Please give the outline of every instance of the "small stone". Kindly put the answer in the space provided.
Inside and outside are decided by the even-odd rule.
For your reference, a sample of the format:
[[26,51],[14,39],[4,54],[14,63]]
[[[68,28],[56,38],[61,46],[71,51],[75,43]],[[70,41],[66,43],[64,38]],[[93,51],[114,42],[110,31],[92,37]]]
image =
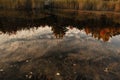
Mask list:
[[0,68],[0,72],[3,72],[5,70],[1,69]]
[[76,66],[76,64],[73,64],[73,66]]
[[28,77],[28,75],[24,75],[26,76],[27,79]]
[[61,75],[59,74],[61,73],[56,73],[57,76]]
[[28,75],[30,76],[27,78],[31,79],[32,77],[32,75]]
[[33,72],[30,72],[30,74],[33,74]]
[[26,60],[27,64],[29,61],[30,60]]

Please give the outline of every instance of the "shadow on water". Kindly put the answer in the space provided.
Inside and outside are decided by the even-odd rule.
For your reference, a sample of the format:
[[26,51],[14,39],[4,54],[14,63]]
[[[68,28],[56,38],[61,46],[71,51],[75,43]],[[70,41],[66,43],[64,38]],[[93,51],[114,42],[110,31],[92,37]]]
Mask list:
[[[120,32],[120,23],[113,18],[115,17],[108,17],[108,15],[103,14],[97,15],[90,13],[83,13],[82,15],[78,12],[73,12],[68,14],[66,11],[63,15],[63,13],[59,13],[59,11],[48,12],[48,10],[39,12],[34,11],[26,12],[14,12],[6,13],[5,15],[1,16],[0,17],[0,37],[3,38],[0,43],[0,59],[1,57],[0,66],[0,80],[119,80],[120,78],[119,73],[120,75],[120,54],[119,47],[115,47],[111,45],[113,44],[102,42],[105,41],[109,41],[110,39],[111,38],[115,36],[119,36]],[[55,38],[51,38],[51,33],[54,34]],[[94,40],[89,37],[89,35],[96,39],[98,40]],[[81,36],[85,34],[85,36],[86,34],[88,38]],[[6,12],[0,12],[0,14],[4,14]],[[23,31],[29,31],[27,34]],[[32,29],[35,29],[35,31],[31,32]],[[42,37],[41,38],[41,33],[44,33]],[[31,35],[32,32],[32,39],[30,35]],[[25,37],[28,35],[30,37]],[[98,41],[102,39],[103,41]],[[6,35],[8,35],[7,37],[6,39]],[[4,43],[4,39],[6,40]],[[88,15],[93,15],[91,16]]]

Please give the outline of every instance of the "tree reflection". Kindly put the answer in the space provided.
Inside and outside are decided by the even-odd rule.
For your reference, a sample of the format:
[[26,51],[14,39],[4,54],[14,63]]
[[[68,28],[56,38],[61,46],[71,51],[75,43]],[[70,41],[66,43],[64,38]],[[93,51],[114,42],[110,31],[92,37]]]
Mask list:
[[41,26],[44,27],[47,25],[52,28],[53,33],[56,38],[63,38],[68,30],[67,27],[70,26],[70,29],[75,28],[79,29],[80,30],[84,30],[88,36],[88,34],[89,34],[93,35],[91,36],[98,39],[98,40],[102,39],[104,41],[109,41],[109,39],[113,36],[119,35],[120,33],[120,24],[113,21],[114,20],[106,17],[108,16],[104,15],[101,15],[99,19],[87,19],[79,20],[74,17],[70,16],[73,18],[68,17],[68,18],[61,16],[54,15],[48,14],[45,15],[50,15],[45,17],[38,19],[40,18],[36,19],[22,19],[14,18],[10,19],[12,18],[2,17],[0,19],[0,30],[2,33],[6,33],[11,35],[12,34],[17,34],[15,33],[19,30],[26,29],[32,29],[30,28],[35,27],[37,28]]
[[58,26],[56,27],[52,27],[53,34],[54,34],[56,38],[63,38],[64,37],[67,30],[67,28],[66,27]]
[[96,29],[94,29],[90,27],[85,27],[85,30],[86,34],[92,34],[93,37],[99,39],[99,40],[102,39],[104,41],[109,41],[109,39],[113,36],[119,35],[120,31],[120,28],[118,27],[106,27],[104,28],[96,27]]

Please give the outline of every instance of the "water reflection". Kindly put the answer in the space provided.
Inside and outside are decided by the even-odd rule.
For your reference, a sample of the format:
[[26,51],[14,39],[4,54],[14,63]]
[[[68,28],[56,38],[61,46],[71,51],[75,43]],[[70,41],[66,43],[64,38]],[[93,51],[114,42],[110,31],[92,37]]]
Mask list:
[[114,36],[119,35],[120,31],[120,27],[119,29],[120,24],[119,23],[115,23],[112,19],[107,18],[107,16],[105,15],[100,15],[102,16],[98,19],[92,19],[78,20],[75,18],[68,18],[55,15],[51,15],[53,14],[49,15],[46,15],[45,17],[38,19],[34,19],[30,20],[32,19],[27,20],[29,19],[25,19],[13,18],[11,21],[11,18],[0,18],[0,24],[1,22],[0,26],[1,26],[0,28],[1,34],[4,33],[12,34],[16,34],[17,31],[24,29],[29,29],[33,27],[37,27],[36,28],[43,26],[41,27],[45,27],[47,25],[52,28],[53,29],[51,29],[53,33],[56,37],[57,38],[63,38],[68,30],[67,27],[70,27],[70,29],[76,28],[81,31],[82,30],[84,30],[88,36],[89,34],[93,37],[98,39],[98,40],[109,41],[109,39],[113,37]]
[[[120,27],[120,24],[104,15],[101,15],[100,19],[94,18],[79,19],[72,16],[70,18],[70,16],[51,14],[46,13],[46,14],[40,13],[45,16],[44,17],[36,18],[35,19],[34,14],[32,18],[25,18],[1,17],[0,20],[0,59],[1,57],[0,64],[0,79],[3,80],[119,80],[120,78],[119,73],[120,75],[120,48],[119,43],[120,35],[119,37],[120,30],[119,25]],[[114,45],[115,39],[117,39],[117,47],[115,43]],[[103,42],[109,40],[113,42]],[[98,39],[102,39],[103,41],[98,40]],[[97,40],[95,39],[93,38],[97,38]]]
[[75,28],[67,27],[68,31],[67,30],[66,34],[63,39],[56,39],[53,34],[52,29],[52,27],[45,26],[47,27],[31,28],[33,29],[19,31],[14,35],[2,34],[0,37],[2,37],[4,41],[0,41],[1,42],[0,47],[0,59],[1,57],[0,66],[0,79],[21,80],[23,79],[28,80],[53,80],[57,79],[64,80],[68,79],[71,80],[77,80],[84,79],[82,80],[107,79],[112,80],[117,79],[119,80],[120,54],[120,48],[114,46],[110,43],[104,43],[100,41],[93,40],[90,36],[86,36],[84,30],[80,31],[80,30]]

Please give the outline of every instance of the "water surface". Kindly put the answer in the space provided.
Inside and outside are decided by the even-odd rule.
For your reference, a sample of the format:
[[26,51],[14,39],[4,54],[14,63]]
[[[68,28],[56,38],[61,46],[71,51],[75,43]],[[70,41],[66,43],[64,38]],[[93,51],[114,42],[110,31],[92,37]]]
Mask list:
[[[3,80],[119,80],[120,78],[119,73],[120,75],[120,24],[118,20],[117,22],[117,17],[119,17],[119,14],[109,13],[110,14],[100,13],[83,12],[69,11],[60,12],[62,11],[56,11],[53,13],[45,11],[45,12],[42,11],[33,13],[35,12],[34,11],[26,12],[13,11],[8,13],[7,13],[2,16],[0,16],[0,56],[1,60],[0,61],[0,79]],[[1,11],[0,14],[6,13],[5,12],[5,11]],[[22,12],[21,16],[17,16],[21,14]],[[108,16],[111,15],[113,16]]]

